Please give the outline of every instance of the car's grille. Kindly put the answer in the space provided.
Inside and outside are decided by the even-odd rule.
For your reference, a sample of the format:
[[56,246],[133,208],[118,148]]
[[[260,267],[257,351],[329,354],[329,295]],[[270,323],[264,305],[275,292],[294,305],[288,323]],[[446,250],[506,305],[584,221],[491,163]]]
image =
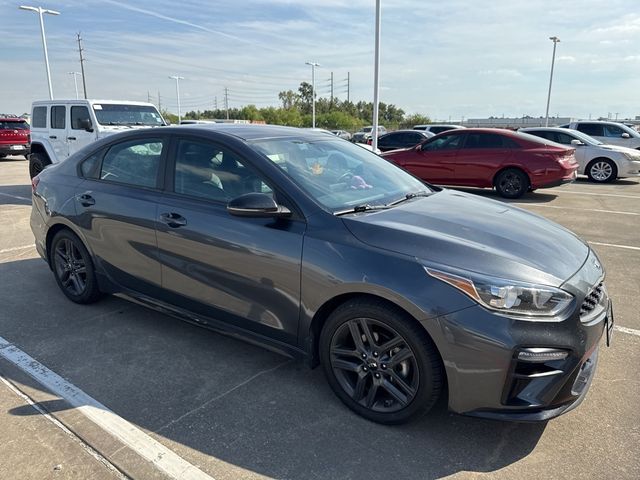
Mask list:
[[580,308],[580,316],[583,317],[589,315],[600,303],[603,299],[604,295],[606,294],[605,290],[604,283],[601,282],[593,288],[591,292],[587,296],[584,300]]

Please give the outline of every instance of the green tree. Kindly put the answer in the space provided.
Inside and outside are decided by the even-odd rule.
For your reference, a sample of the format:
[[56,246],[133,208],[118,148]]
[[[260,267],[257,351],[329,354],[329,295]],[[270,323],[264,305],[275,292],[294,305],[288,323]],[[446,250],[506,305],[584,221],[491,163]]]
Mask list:
[[431,119],[427,116],[421,114],[415,113],[417,114],[413,114],[405,116],[399,125],[399,128],[411,128],[416,125],[422,125],[431,123]]

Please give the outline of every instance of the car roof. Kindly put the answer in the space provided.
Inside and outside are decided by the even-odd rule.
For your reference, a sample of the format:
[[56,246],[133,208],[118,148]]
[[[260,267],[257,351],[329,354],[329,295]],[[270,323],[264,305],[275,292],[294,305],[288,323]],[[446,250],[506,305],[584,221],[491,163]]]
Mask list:
[[335,135],[328,136],[326,132],[316,130],[274,125],[254,124],[192,124],[172,127],[161,127],[175,133],[191,131],[196,132],[210,131],[234,136],[245,141],[272,138],[289,138],[293,137],[310,141],[320,139],[336,138]]
[[7,117],[0,115],[0,119],[1,121],[18,122],[26,122],[26,119],[18,117],[14,117],[8,116]]
[[541,131],[539,130],[548,131],[556,131],[564,133],[570,133],[575,132],[575,130],[567,128],[559,127],[524,127],[517,130],[520,131],[524,132],[531,131]]

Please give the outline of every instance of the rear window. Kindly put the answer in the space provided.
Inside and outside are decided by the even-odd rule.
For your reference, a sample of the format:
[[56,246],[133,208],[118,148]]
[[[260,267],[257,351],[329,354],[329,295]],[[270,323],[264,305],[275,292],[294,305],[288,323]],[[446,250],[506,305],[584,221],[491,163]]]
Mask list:
[[40,106],[33,109],[32,120],[32,124],[33,128],[46,128],[47,106]]
[[0,130],[28,130],[29,126],[26,121],[22,120],[20,121],[4,120],[0,120]]

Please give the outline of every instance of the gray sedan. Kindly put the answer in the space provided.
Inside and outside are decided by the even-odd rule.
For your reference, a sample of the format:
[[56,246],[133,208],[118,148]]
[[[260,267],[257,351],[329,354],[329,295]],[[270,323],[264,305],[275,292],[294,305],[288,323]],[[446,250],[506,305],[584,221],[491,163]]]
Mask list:
[[601,337],[611,329],[613,321],[601,263],[589,246],[564,228],[512,206],[467,194],[431,187],[367,150],[325,134],[283,127],[244,125],[221,125],[141,130],[114,135],[92,144],[34,177],[31,223],[37,247],[64,295],[74,302],[88,305],[106,294],[119,294],[199,325],[241,336],[305,361],[311,366],[321,365],[334,392],[351,409],[374,422],[399,423],[429,409],[445,391],[452,411],[476,416],[520,420],[546,420],[577,406],[586,394],[596,365]]

